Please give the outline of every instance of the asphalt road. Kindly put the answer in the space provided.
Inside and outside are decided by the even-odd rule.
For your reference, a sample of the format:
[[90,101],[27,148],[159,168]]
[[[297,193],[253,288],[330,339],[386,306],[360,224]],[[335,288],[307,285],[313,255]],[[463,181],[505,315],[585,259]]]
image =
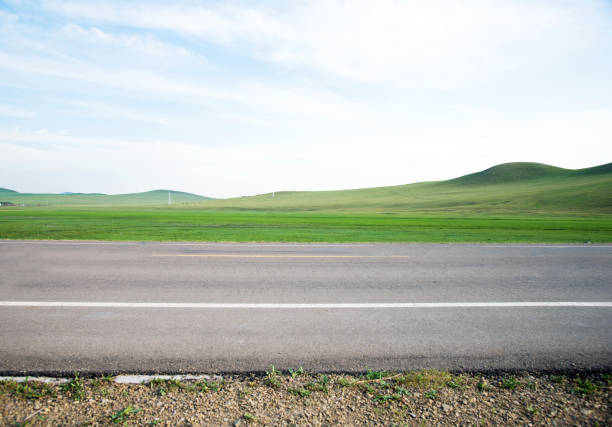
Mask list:
[[[350,371],[432,368],[458,370],[573,370],[612,369],[612,245],[346,244],[220,244],[0,241],[0,375],[120,372],[164,373],[230,371],[262,371],[271,364],[281,368],[304,366],[307,370]],[[496,307],[487,303],[593,302],[609,306],[576,307],[572,306]],[[167,303],[234,303],[236,307],[211,306],[190,308],[163,306]],[[63,303],[134,303],[127,307],[65,307]],[[394,307],[395,303],[442,303],[433,307]],[[444,303],[485,303],[479,307],[447,307]],[[33,302],[54,302],[58,306],[32,307]],[[161,307],[145,308],[138,303],[159,303]],[[357,309],[341,305],[348,303],[362,304]],[[323,308],[298,304],[331,304]],[[239,304],[269,304],[254,308]],[[374,307],[373,303],[389,303],[386,307]],[[6,306],[6,302],[22,302],[17,306]],[[290,307],[273,304],[297,304]]]

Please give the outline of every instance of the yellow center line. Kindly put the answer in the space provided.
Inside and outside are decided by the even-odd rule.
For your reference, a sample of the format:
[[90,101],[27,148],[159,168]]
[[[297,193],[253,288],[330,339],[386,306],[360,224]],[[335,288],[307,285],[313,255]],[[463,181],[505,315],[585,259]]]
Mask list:
[[408,258],[408,255],[334,255],[275,255],[253,254],[157,254],[153,257],[198,257],[221,258]]

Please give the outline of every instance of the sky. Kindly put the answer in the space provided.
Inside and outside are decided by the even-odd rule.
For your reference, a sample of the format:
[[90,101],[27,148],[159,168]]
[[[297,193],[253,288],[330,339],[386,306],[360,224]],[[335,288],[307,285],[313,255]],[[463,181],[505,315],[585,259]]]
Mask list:
[[326,190],[394,185],[452,178],[506,162],[533,161],[574,169],[612,162],[612,1],[450,0],[175,1],[19,1],[0,1],[0,187],[26,192],[99,192],[117,194],[169,188],[214,197],[230,197],[286,190]]

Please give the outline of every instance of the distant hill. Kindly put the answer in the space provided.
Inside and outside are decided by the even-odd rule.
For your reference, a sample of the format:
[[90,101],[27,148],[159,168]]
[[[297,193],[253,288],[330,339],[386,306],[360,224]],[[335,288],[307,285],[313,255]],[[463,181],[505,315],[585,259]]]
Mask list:
[[112,206],[122,205],[124,206],[133,205],[161,205],[168,204],[168,197],[169,193],[173,204],[180,204],[200,202],[204,200],[209,200],[210,198],[190,193],[168,190],[155,190],[146,192],[125,194],[111,195],[96,193],[73,193],[67,192],[60,194],[30,193],[21,193],[11,190],[2,188],[0,191],[0,201],[5,201],[17,204],[24,204],[28,206]]
[[466,214],[477,213],[570,213],[577,214],[612,213],[612,163],[584,169],[573,170],[537,163],[506,163],[478,172],[446,181],[427,182],[395,186],[335,191],[276,192],[273,197],[271,193],[249,197],[205,201],[199,204],[203,209],[219,210],[308,211],[394,213],[438,213],[453,212]]
[[445,182],[450,184],[471,185],[491,185],[505,183],[563,176],[572,172],[570,170],[539,163],[517,162],[515,163],[508,163],[497,165],[485,170],[450,180]]

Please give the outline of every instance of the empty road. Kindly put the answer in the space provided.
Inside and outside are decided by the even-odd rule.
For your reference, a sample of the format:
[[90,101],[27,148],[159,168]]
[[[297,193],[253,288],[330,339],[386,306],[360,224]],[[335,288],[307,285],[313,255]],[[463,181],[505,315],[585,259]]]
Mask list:
[[353,244],[254,244],[10,241],[0,239],[0,375],[139,372],[162,373],[229,371],[260,371],[272,364],[280,368],[299,367],[317,371],[361,371],[369,368],[394,370],[426,368],[493,371],[497,370],[612,369],[612,245]]

